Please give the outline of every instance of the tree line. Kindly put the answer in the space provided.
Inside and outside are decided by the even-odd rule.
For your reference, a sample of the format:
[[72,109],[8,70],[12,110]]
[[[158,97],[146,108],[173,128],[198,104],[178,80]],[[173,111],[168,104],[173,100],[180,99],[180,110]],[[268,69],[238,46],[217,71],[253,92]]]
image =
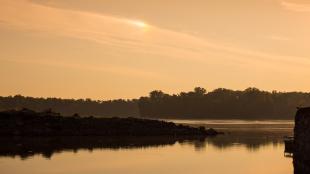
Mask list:
[[41,98],[27,97],[19,95],[15,95],[17,96],[0,97],[0,110],[4,110],[17,109],[27,108],[36,111],[40,111],[51,110],[59,113],[66,116],[70,116],[77,113],[81,116],[91,116],[114,117],[139,117],[139,111],[138,104],[137,100],[122,100],[124,99],[101,101],[102,100],[80,99],[72,99],[50,98]]
[[38,111],[43,111],[49,109],[55,112],[59,112],[63,115],[72,115],[76,113],[82,116],[120,117],[136,117],[178,119],[293,119],[296,111],[296,107],[303,107],[310,106],[310,93],[300,92],[280,92],[274,91],[270,92],[260,90],[256,88],[248,88],[244,90],[233,90],[221,88],[208,92],[203,88],[197,87],[192,91],[186,92],[182,92],[178,94],[168,94],[158,90],[150,92],[149,96],[137,99],[127,100],[122,99],[114,100],[110,100],[72,99],[48,98],[41,98],[27,97],[19,95],[4,97],[0,97],[0,110],[19,109],[26,108]]
[[256,88],[248,88],[242,91],[238,90],[233,90],[221,88],[208,92],[204,88],[196,87],[193,91],[187,92],[182,92],[178,94],[170,95],[158,90],[151,92],[148,97],[141,97],[139,101],[139,108],[141,117],[164,118],[195,119],[293,119],[295,115],[297,107],[301,107],[310,106],[310,93],[294,92],[283,92],[271,91],[273,92],[262,91]]

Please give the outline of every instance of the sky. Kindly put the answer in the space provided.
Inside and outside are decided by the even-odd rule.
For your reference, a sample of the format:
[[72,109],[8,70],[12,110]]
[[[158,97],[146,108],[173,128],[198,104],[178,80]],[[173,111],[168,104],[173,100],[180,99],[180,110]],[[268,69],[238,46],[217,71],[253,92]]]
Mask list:
[[182,91],[189,91],[198,86],[203,87],[210,91],[219,87],[237,90],[242,90],[248,87],[256,87],[264,90],[293,91],[310,92],[310,22],[310,4],[309,0],[185,0],[25,0],[0,0],[0,95],[5,96],[18,94],[37,97],[86,98],[99,99],[136,98],[147,95],[150,91],[158,89],[168,93],[178,93]]

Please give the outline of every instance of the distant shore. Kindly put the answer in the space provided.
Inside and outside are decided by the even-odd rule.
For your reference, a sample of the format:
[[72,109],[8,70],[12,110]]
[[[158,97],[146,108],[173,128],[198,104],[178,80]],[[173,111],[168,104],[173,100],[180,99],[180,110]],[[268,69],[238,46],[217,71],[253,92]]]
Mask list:
[[76,114],[69,117],[64,117],[57,113],[51,111],[37,112],[27,109],[20,110],[12,110],[0,112],[0,136],[204,136],[213,136],[220,133],[212,129],[206,129],[202,126],[198,128],[177,124],[170,122],[154,120],[134,118],[116,118],[118,117],[108,118],[82,117]]

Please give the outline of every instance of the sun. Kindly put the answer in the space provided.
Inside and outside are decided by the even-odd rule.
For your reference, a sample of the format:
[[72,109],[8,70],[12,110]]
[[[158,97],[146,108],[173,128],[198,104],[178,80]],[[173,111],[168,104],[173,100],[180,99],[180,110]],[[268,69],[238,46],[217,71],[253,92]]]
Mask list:
[[147,26],[146,23],[145,23],[141,21],[135,21],[134,24],[139,27],[144,28]]
[[140,28],[144,29],[148,27],[148,24],[144,23],[146,22],[136,20],[134,21],[130,21],[130,23],[139,28]]

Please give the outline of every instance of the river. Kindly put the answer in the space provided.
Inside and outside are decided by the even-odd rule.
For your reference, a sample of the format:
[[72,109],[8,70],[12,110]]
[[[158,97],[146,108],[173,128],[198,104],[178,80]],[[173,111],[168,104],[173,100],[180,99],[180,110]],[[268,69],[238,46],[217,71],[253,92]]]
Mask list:
[[38,138],[24,138],[20,139],[6,138],[1,138],[0,153],[0,174],[7,174],[104,174],[186,174],[190,173],[197,174],[203,174],[207,173],[218,174],[293,174],[292,158],[284,156],[284,151],[283,136],[292,135],[293,121],[277,121],[273,120],[263,121],[224,120],[171,120],[177,123],[188,124],[196,126],[204,125],[208,127],[214,127],[226,133],[217,137],[195,140],[178,140],[162,137],[143,137],[139,138],[123,137],[112,137],[108,138],[100,137],[66,137],[50,138],[46,137]]

